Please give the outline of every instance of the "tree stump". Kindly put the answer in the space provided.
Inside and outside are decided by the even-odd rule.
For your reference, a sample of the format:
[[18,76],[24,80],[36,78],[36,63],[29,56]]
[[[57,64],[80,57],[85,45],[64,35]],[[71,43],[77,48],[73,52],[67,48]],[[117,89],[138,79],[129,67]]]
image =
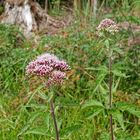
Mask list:
[[4,4],[5,8],[4,8],[5,10],[3,14],[2,14],[0,18],[2,24],[3,23],[14,24],[21,28],[22,29],[25,36],[29,36],[32,32],[41,31],[45,29],[49,28],[49,26],[54,26],[55,28],[64,26],[62,25],[64,24],[60,21],[53,18],[48,15],[44,9],[42,9],[40,5],[34,0],[5,0]]

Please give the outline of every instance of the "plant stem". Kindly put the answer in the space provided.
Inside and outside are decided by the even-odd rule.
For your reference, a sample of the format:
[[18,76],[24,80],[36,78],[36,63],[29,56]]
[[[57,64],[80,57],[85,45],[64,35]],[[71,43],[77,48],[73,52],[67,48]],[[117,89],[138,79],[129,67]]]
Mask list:
[[113,127],[113,126],[112,113],[111,115],[110,113],[110,130],[111,136],[111,140],[114,140]]
[[55,115],[54,111],[54,107],[53,96],[51,100],[50,99],[50,104],[51,112],[54,123],[55,130],[56,136],[56,140],[60,140],[59,137],[59,133],[57,124]]
[[[109,56],[110,54],[109,59],[109,107],[111,110],[112,106],[112,64],[111,51],[109,47]],[[114,140],[113,127],[113,123],[112,114],[110,114],[110,128],[111,140]]]

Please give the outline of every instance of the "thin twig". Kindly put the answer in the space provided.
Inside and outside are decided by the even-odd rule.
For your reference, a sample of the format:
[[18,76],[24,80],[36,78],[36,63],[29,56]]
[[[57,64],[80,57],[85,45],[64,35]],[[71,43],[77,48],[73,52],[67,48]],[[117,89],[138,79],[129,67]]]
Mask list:
[[[111,110],[112,107],[112,61],[111,54],[108,55],[110,55],[109,58],[109,106]],[[113,127],[113,123],[112,114],[110,114],[110,130],[111,136],[111,140],[114,140]],[[109,49],[109,54],[111,51],[109,47]]]

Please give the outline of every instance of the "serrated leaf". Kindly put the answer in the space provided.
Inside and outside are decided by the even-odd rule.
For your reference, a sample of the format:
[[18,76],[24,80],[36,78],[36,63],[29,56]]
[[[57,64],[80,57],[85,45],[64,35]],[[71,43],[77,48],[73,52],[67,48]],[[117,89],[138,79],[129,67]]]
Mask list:
[[101,85],[98,87],[100,88],[100,92],[103,94],[107,94],[108,90],[104,87]]
[[37,104],[30,104],[23,107],[27,108],[28,107],[33,108],[45,110],[48,109],[47,105]]
[[126,77],[125,73],[120,72],[122,71],[117,70],[113,69],[115,70],[112,70],[112,73],[116,76],[127,78],[127,75]]
[[140,117],[140,108],[137,106],[133,104],[122,102],[117,102],[116,105],[119,110],[126,111],[138,117],[139,119]]
[[44,127],[37,127],[39,128],[34,128],[29,130],[24,133],[25,135],[30,134],[42,135],[51,136],[49,135],[48,135],[47,128],[46,127],[42,128]]
[[113,82],[113,89],[112,90],[114,94],[116,92],[119,85],[120,81],[121,78],[119,77],[115,82],[114,84]]
[[112,49],[119,54],[123,55],[125,53],[118,47],[113,47]]
[[127,110],[127,111],[136,116],[139,118],[140,118],[140,109],[134,107],[132,110],[132,108]]
[[97,140],[109,140],[110,138],[110,136],[108,132],[102,132],[100,136]]
[[105,66],[98,66],[100,67],[95,68],[97,67],[92,67],[84,68],[87,70],[99,71],[103,71],[107,73],[108,73],[108,68]]
[[61,97],[56,100],[56,104],[58,104],[60,106],[79,106],[80,103],[78,101],[70,99],[70,98]]
[[50,127],[50,117],[51,117],[49,113],[47,113],[45,114],[43,120],[44,118],[44,122],[47,128],[49,129]]
[[104,110],[103,108],[97,107],[99,108],[94,108],[91,112],[91,110],[87,112],[86,113],[85,117],[88,119],[91,119],[96,116]]
[[82,107],[82,109],[84,109],[88,107],[95,106],[104,108],[103,104],[100,102],[96,100],[89,100],[91,101],[87,101]]
[[123,118],[123,114],[119,111],[117,110],[113,112],[112,111],[113,118],[115,118],[118,122],[123,130],[125,130]]
[[96,92],[100,85],[103,81],[106,75],[107,74],[99,74],[101,75],[97,78],[96,82],[96,86],[93,92],[94,94]]
[[66,128],[61,132],[61,136],[67,135],[71,135],[72,133],[81,129],[82,125],[73,125],[71,126]]
[[44,93],[38,93],[38,95],[41,99],[48,100],[50,98]]

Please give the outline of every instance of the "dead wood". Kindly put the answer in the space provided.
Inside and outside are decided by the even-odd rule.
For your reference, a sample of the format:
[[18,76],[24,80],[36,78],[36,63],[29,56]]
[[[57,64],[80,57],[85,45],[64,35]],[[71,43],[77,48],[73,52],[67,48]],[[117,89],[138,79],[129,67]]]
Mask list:
[[5,11],[0,17],[1,24],[2,23],[15,24],[23,30],[25,35],[30,35],[30,33],[35,32],[42,31],[45,29],[50,28],[50,26],[53,26],[55,28],[59,28],[64,26],[64,24],[63,22],[53,18],[54,17],[49,16],[44,9],[42,9],[40,5],[36,1],[32,0],[5,0],[5,4],[4,2],[5,7]]

